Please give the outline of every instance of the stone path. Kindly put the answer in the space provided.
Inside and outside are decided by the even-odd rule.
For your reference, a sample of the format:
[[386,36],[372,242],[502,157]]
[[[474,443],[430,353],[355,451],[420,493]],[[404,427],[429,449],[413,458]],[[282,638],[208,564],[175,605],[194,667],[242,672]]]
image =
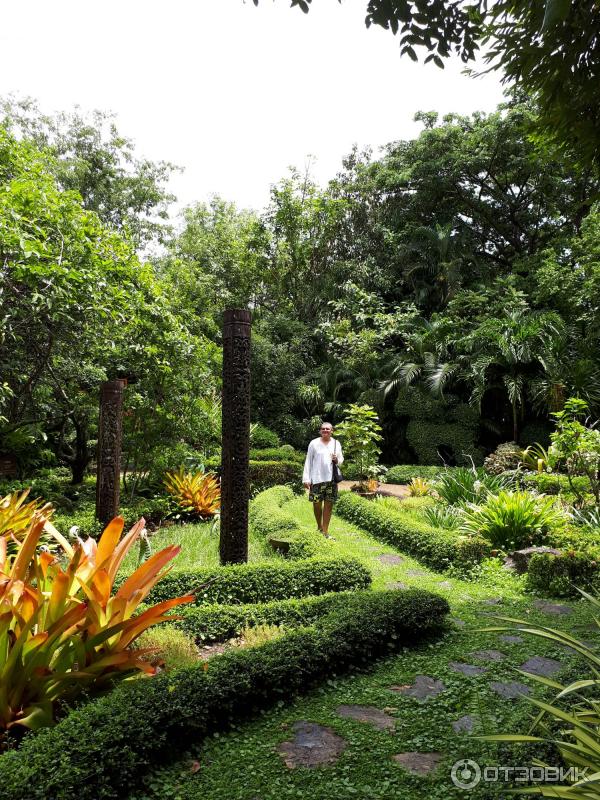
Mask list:
[[439,764],[444,758],[444,754],[439,752],[418,752],[412,751],[393,755],[393,760],[409,772],[416,775],[423,776],[430,774]]
[[336,712],[339,716],[350,719],[369,724],[379,730],[395,730],[395,719],[384,712],[372,706],[350,705],[342,705],[337,708]]
[[306,721],[298,721],[293,726],[295,736],[293,740],[284,742],[279,745],[278,750],[283,759],[286,766],[291,769],[302,767],[312,768],[323,765],[335,763],[348,744],[330,728]]

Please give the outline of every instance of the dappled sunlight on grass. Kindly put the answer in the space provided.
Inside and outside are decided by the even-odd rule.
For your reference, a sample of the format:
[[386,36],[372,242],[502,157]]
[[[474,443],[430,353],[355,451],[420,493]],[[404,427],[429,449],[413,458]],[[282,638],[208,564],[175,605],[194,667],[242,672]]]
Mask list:
[[[173,562],[173,571],[186,571],[201,567],[213,567],[219,565],[219,538],[218,527],[211,533],[211,523],[203,523],[180,525],[175,525],[163,528],[152,534],[150,540],[153,553],[170,544],[181,546],[181,552],[175,558]],[[250,534],[249,541],[249,561],[254,562],[271,560],[279,558],[264,541]],[[121,572],[128,573],[135,569],[139,555],[139,549],[135,546],[122,564]]]

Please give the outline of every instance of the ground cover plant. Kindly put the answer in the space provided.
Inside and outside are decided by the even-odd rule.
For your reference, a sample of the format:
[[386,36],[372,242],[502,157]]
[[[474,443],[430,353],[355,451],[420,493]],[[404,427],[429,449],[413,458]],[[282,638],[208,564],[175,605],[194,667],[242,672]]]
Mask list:
[[[526,616],[528,626],[542,625],[560,629],[567,637],[576,629],[600,644],[590,610],[584,603],[560,607],[563,613],[552,613],[523,591],[525,578],[486,561],[467,580],[430,570],[403,552],[397,561],[398,551],[344,519],[334,517],[331,530],[340,553],[364,559],[373,573],[373,587],[420,586],[447,597],[452,613],[450,630],[442,637],[395,654],[361,674],[331,676],[329,681],[303,695],[227,732],[218,731],[169,767],[148,769],[143,788],[130,793],[130,800],[170,797],[194,800],[208,796],[217,800],[245,800],[250,795],[272,800],[281,797],[311,796],[319,800],[355,796],[388,800],[392,795],[411,798],[460,796],[450,778],[450,767],[461,758],[472,758],[480,764],[529,763],[537,755],[552,758],[552,753],[537,746],[481,741],[480,735],[525,730],[533,718],[527,703],[516,696],[506,703],[493,687],[529,691],[529,697],[545,698],[543,685],[514,671],[533,658],[553,669],[558,680],[575,680],[582,672],[577,655],[551,639],[511,636],[515,631],[485,631],[494,624],[493,615]],[[287,766],[281,751],[284,742],[294,742],[295,728],[305,720],[340,736],[346,746],[339,757],[314,769]],[[398,753],[413,752],[440,756],[429,775],[414,774],[393,759]],[[389,689],[412,688],[418,675],[431,677],[431,696],[421,699]],[[386,727],[345,716],[347,709],[378,709]],[[311,507],[302,498],[292,501],[289,509],[303,526],[311,524]],[[477,800],[487,799],[493,786],[482,783],[468,794]],[[231,774],[230,765],[243,757],[247,765],[242,778]]]
[[[229,652],[210,664],[206,671],[201,665],[158,676],[150,682],[137,681],[73,712],[53,729],[24,742],[19,752],[9,752],[0,758],[5,798],[46,798],[60,792],[63,798],[117,798],[140,777],[151,759],[168,757],[176,745],[223,727],[225,723],[307,687],[324,676],[339,672],[441,628],[448,607],[444,599],[416,590],[411,592],[358,593],[349,598],[343,613],[332,611],[322,618],[319,625],[307,627],[270,640],[257,648]],[[60,768],[49,773],[46,766],[48,757],[61,741]]]

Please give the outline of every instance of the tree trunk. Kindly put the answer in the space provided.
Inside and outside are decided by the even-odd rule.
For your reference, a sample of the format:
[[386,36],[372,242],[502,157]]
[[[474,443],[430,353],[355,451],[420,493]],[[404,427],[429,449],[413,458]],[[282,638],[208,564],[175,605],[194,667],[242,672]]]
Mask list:
[[73,414],[73,424],[75,427],[75,452],[71,466],[72,478],[70,483],[77,484],[82,483],[85,476],[85,472],[91,460],[91,456],[88,446],[88,441],[87,422],[78,418]]

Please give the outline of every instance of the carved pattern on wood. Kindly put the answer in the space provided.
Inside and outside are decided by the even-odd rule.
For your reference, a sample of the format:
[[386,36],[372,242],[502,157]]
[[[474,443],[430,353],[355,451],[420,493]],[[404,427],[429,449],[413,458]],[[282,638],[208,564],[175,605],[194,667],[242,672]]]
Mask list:
[[96,517],[105,524],[118,514],[120,494],[120,471],[122,436],[123,394],[123,382],[119,380],[105,382],[101,387],[100,398],[100,410],[98,440],[96,501]]
[[250,414],[250,329],[251,315],[248,310],[226,310],[223,331],[223,383],[221,515],[220,554],[221,563],[238,563],[247,561],[248,550],[249,446]]

